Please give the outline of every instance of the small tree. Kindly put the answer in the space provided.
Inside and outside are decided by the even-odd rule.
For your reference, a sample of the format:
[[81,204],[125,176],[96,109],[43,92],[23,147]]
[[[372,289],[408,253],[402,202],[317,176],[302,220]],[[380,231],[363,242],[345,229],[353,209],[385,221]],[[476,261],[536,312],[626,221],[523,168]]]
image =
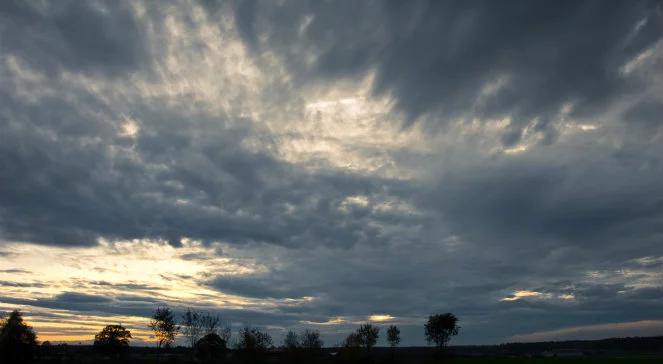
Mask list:
[[203,324],[201,320],[201,315],[197,311],[187,308],[187,311],[182,315],[181,328],[182,334],[187,338],[187,342],[192,349],[200,338],[203,334],[204,329]]
[[357,332],[352,332],[354,333],[350,333],[344,340],[343,343],[343,347],[348,348],[360,348],[362,345],[362,340],[360,336]]
[[158,348],[166,347],[166,348],[171,346],[180,330],[180,328],[176,323],[173,313],[167,306],[161,306],[156,309],[151,321],[150,320],[149,327],[153,330],[157,340]]
[[188,308],[186,312],[182,315],[181,328],[182,333],[187,339],[189,346],[193,348],[201,337],[210,334],[217,334],[224,342],[228,343],[230,339],[231,333],[230,327],[223,325],[223,321],[219,315],[201,312]]
[[300,344],[303,349],[311,351],[315,351],[321,349],[324,344],[320,337],[319,331],[306,329],[300,336]]
[[352,363],[354,362],[358,362],[360,357],[361,351],[362,341],[360,337],[356,332],[352,332],[346,337],[342,343],[342,347],[340,351],[343,361]]
[[399,345],[400,341],[400,331],[398,327],[393,325],[390,325],[387,331],[387,340],[390,346],[390,347],[394,348]]
[[236,347],[243,362],[254,364],[255,363],[259,363],[263,361],[263,355],[272,345],[272,339],[270,335],[261,331],[247,327],[244,327],[238,334],[236,345]]
[[36,335],[31,327],[24,322],[22,314],[19,310],[12,311],[7,319],[2,318],[0,321],[0,362],[26,362],[32,359],[36,345]]
[[363,324],[358,328],[356,332],[359,337],[361,344],[366,350],[370,350],[376,343],[379,336],[379,327],[374,326],[371,324]]
[[440,349],[444,349],[452,337],[458,334],[460,327],[457,325],[458,321],[457,317],[451,313],[447,313],[443,314],[430,315],[428,321],[425,325],[425,332],[426,338],[429,343],[434,343]]
[[392,361],[395,357],[396,346],[398,346],[400,342],[400,331],[398,327],[394,325],[390,325],[387,331],[387,340],[391,349],[390,351],[391,353]]
[[247,351],[254,351],[259,352],[266,351],[272,344],[272,340],[271,336],[267,333],[262,332],[257,329],[253,328],[246,327],[239,332],[239,336],[237,344],[237,349]]
[[95,335],[94,346],[97,349],[108,354],[119,354],[128,348],[130,339],[132,338],[130,331],[126,330],[126,328],[121,325],[108,325],[99,332],[99,333]]
[[207,313],[199,313],[200,326],[202,327],[202,331],[204,335],[215,334],[219,336],[224,342],[228,343],[230,339],[231,335],[231,330],[229,326],[225,325],[223,320],[221,316],[215,314]]
[[294,331],[290,330],[286,335],[284,339],[284,346],[287,350],[292,351],[297,350],[300,346],[299,339],[297,335]]

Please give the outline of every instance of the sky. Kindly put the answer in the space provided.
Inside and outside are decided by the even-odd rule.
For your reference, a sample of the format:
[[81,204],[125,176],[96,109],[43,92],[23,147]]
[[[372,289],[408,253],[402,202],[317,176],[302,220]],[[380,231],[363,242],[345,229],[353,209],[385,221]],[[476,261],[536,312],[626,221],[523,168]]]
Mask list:
[[235,330],[248,324],[268,331],[278,345],[287,330],[318,329],[327,345],[335,345],[362,322],[401,327],[402,345],[425,345],[423,325],[429,314],[453,312],[462,328],[452,344],[484,344],[504,342],[663,335],[663,3],[659,1],[224,1],[12,1],[0,1],[0,312],[21,309],[41,340],[87,342],[105,325],[120,323],[132,330],[135,345],[154,345],[146,324],[155,307],[166,303],[179,315],[188,307],[218,314]]

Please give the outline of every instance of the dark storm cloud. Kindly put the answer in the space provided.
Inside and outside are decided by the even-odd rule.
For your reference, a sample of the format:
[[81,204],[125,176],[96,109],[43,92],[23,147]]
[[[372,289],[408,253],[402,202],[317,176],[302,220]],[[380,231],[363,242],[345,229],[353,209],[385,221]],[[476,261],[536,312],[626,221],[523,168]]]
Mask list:
[[139,296],[117,297],[110,295],[98,295],[75,292],[65,292],[52,297],[33,299],[29,299],[6,297],[0,297],[1,302],[37,307],[53,309],[66,310],[82,313],[117,314],[118,315],[131,315],[149,317],[156,304],[156,302],[146,297]]
[[642,128],[647,133],[656,133],[663,125],[663,104],[660,100],[652,99],[648,99],[640,102],[633,106],[625,113],[624,118],[625,121],[631,123],[637,127]]
[[[82,314],[108,314],[150,317],[153,313],[154,308],[165,302],[145,296],[129,295],[105,295],[87,294],[75,292],[65,292],[52,297],[33,299],[27,299],[8,297],[0,297],[0,302],[35,307],[53,309],[62,309]],[[226,321],[241,325],[251,325],[261,327],[270,325],[283,326],[289,326],[297,324],[302,318],[294,313],[249,308],[243,309],[219,308],[215,306],[188,304],[186,307],[171,305],[178,318],[189,308],[221,315]]]
[[281,280],[270,277],[253,276],[252,275],[236,277],[231,276],[223,277],[218,277],[207,283],[212,287],[226,293],[256,298],[299,298],[310,294],[305,290],[301,290],[290,288],[292,280]]
[[[648,161],[660,167],[661,161],[652,153],[657,153],[661,148],[636,141],[632,141],[621,150],[600,149],[594,150],[585,148],[583,152],[592,154],[591,158],[570,156],[563,150],[546,150],[550,163],[542,164],[535,159],[517,157],[473,165],[469,163],[460,170],[444,176],[422,203],[440,211],[448,223],[454,226],[454,231],[476,237],[483,234],[483,238],[513,239],[512,235],[519,236],[519,241],[537,239],[541,243],[546,240],[564,241],[570,244],[604,244],[606,239],[640,239],[655,238],[660,232],[660,224],[663,219],[663,199],[660,194],[659,181],[663,175],[655,170],[648,173],[637,173]],[[631,152],[637,153],[637,157],[627,155]]]
[[55,4],[8,0],[0,3],[0,30],[3,34],[1,48],[5,55],[10,54],[35,67],[51,73],[67,70],[73,72],[97,73],[109,75],[117,75],[137,70],[148,58],[147,48],[143,42],[142,32],[127,4],[104,1],[94,1],[82,3],[67,0]]
[[[142,21],[159,19],[162,14],[149,6],[147,18],[138,19],[127,3],[64,3],[41,5],[23,2],[3,2],[1,8],[0,123],[0,239],[60,246],[97,244],[97,239],[165,239],[177,246],[182,238],[229,243],[231,253],[217,249],[218,255],[250,254],[267,272],[240,276],[174,274],[162,278],[194,281],[221,293],[274,301],[274,308],[221,309],[231,321],[263,326],[295,326],[307,321],[323,323],[340,315],[360,322],[372,314],[390,314],[402,320],[409,344],[422,344],[421,320],[431,313],[451,311],[461,317],[466,342],[499,341],[506,336],[579,325],[661,318],[661,288],[651,283],[661,271],[661,241],[663,221],[661,98],[647,89],[657,76],[643,79],[622,74],[622,67],[661,39],[661,8],[656,2],[429,2],[239,2],[234,5],[234,19],[244,43],[255,57],[268,50],[284,60],[297,89],[375,73],[373,94],[391,96],[410,124],[419,117],[433,129],[457,119],[514,117],[512,126],[499,132],[504,145],[518,144],[527,125],[544,134],[543,142],[519,154],[481,153],[480,142],[451,134],[453,148],[434,150],[425,155],[396,150],[392,157],[407,170],[417,171],[411,179],[386,177],[328,167],[312,170],[269,153],[279,141],[257,126],[264,121],[227,111],[213,114],[197,99],[181,93],[177,104],[149,95],[118,96],[93,82],[141,72],[152,73],[152,62],[166,55],[150,53],[169,46],[144,37]],[[159,300],[146,297],[154,287],[137,282],[80,281],[86,288],[123,290],[123,294],[103,296],[71,292],[34,300],[3,297],[2,302],[76,311],[149,316]],[[563,136],[557,115],[565,103],[575,104],[571,116],[596,126],[596,131]],[[379,210],[375,203],[395,200],[407,204],[411,211]],[[588,278],[587,271],[612,272],[630,268],[631,276]],[[92,77],[89,84],[73,88],[62,72]],[[123,118],[134,119],[139,129],[134,136],[121,135]],[[296,91],[283,87],[270,97],[297,99]],[[196,252],[179,257],[189,261],[208,261],[208,254]],[[35,90],[24,87],[32,72],[42,77]],[[226,13],[207,3],[211,23]],[[366,196],[366,204],[344,205],[348,196]],[[516,299],[519,290],[539,291],[542,296]],[[269,147],[262,151],[249,147],[254,136]],[[287,304],[289,298],[313,297],[302,304]],[[41,88],[55,91],[31,98]],[[14,252],[0,251],[0,256],[12,259]],[[611,110],[626,99],[626,109]],[[0,282],[16,288],[26,283]]]
[[[617,1],[609,5],[599,1],[565,1],[453,2],[435,1],[395,2],[290,2],[283,5],[268,2],[238,1],[236,22],[244,38],[257,51],[268,49],[281,55],[301,81],[353,77],[375,71],[374,93],[393,95],[398,107],[408,115],[410,121],[429,112],[438,114],[428,119],[432,126],[444,124],[457,118],[492,118],[513,117],[512,128],[502,136],[506,145],[518,143],[523,128],[532,123],[549,138],[554,137],[554,130],[548,125],[565,103],[575,103],[574,115],[585,116],[602,109],[618,98],[642,86],[620,75],[620,67],[661,38],[663,27],[660,3],[643,1]],[[504,77],[506,83],[490,95],[481,95],[486,86]]]
[[[117,126],[107,120],[118,119],[107,107],[85,93],[77,95],[80,99],[73,103],[55,98],[47,100],[37,109],[4,90],[4,130],[0,148],[4,182],[0,188],[2,231],[5,239],[64,245],[92,245],[102,236],[111,239],[164,238],[177,245],[183,236],[206,241],[221,240],[234,242],[263,241],[286,245],[308,244],[312,239],[325,244],[346,245],[375,238],[377,233],[361,222],[367,219],[388,219],[388,216],[346,216],[337,210],[339,205],[348,194],[398,187],[399,182],[346,174],[312,174],[277,160],[269,155],[246,150],[240,143],[252,132],[248,129],[220,128],[223,123],[204,114],[182,114],[173,110],[165,113],[146,105],[135,105],[134,117],[142,120],[140,135],[125,156],[115,152],[127,142],[117,136]],[[291,213],[285,213],[286,203],[301,207]],[[140,162],[130,158],[133,150],[141,156]],[[178,204],[177,199],[188,200],[187,204]],[[103,117],[87,117],[96,113]]]

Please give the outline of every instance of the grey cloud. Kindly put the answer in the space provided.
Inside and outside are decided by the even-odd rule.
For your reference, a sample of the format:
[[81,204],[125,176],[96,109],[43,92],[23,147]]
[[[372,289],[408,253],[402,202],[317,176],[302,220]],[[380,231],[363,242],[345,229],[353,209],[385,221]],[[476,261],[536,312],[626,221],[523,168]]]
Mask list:
[[[636,170],[641,167],[640,161],[621,160],[620,156],[599,156],[602,150],[592,151],[598,154],[590,161],[576,160],[572,162],[564,159],[571,157],[549,149],[548,154],[560,157],[548,165],[541,165],[536,159],[522,158],[493,161],[473,167],[464,171],[446,175],[422,202],[441,212],[447,222],[455,226],[455,231],[464,231],[468,235],[486,234],[485,238],[510,238],[513,234],[524,240],[536,239],[543,241],[550,239],[566,241],[572,244],[600,244],[606,236],[637,239],[654,237],[659,230],[657,225],[663,218],[663,201],[658,196],[659,187],[657,181],[661,176],[655,173],[645,175],[637,174]],[[636,230],[640,236],[631,236]]]
[[[346,196],[361,191],[378,190],[400,182],[347,174],[311,174],[298,167],[282,163],[271,156],[246,150],[240,143],[252,130],[222,128],[224,120],[214,120],[203,114],[187,115],[172,110],[168,115],[147,105],[136,106],[135,116],[144,122],[134,149],[141,157],[140,162],[116,153],[116,130],[103,119],[87,119],[87,111],[95,110],[96,103],[72,104],[58,99],[52,100],[48,108],[58,111],[36,110],[11,95],[6,100],[6,107],[12,118],[28,118],[27,124],[17,125],[4,118],[7,127],[2,137],[3,178],[23,181],[19,183],[7,183],[0,187],[2,231],[5,239],[67,245],[92,245],[100,237],[115,239],[159,237],[177,244],[182,236],[207,241],[221,240],[238,242],[263,241],[286,245],[305,244],[313,239],[325,244],[350,245],[362,239],[375,239],[376,232],[366,228],[362,220],[387,218],[375,215],[357,219],[346,217],[336,208]],[[284,214],[285,203],[303,207],[293,214]],[[102,105],[99,112],[110,118],[117,118]],[[178,204],[177,199],[189,200],[191,204]],[[81,93],[80,98],[86,99],[92,96]],[[316,203],[302,206],[311,199]],[[184,130],[199,130],[190,134]]]
[[28,274],[33,273],[27,270],[21,269],[12,268],[14,269],[6,269],[0,270],[0,273],[4,273],[21,274]]
[[27,306],[66,310],[77,312],[125,315],[132,315],[148,317],[154,308],[155,303],[147,302],[143,299],[137,300],[135,298],[125,301],[119,300],[112,296],[104,296],[74,292],[64,292],[49,298],[28,299],[7,297],[0,297],[0,301],[3,302]]
[[[463,3],[433,1],[341,3],[295,2],[280,5],[251,1],[238,3],[236,22],[248,44],[258,52],[268,49],[281,55],[301,82],[349,77],[375,72],[374,93],[394,96],[398,108],[413,120],[430,112],[439,114],[428,119],[431,126],[437,127],[457,118],[492,118],[513,117],[513,124],[502,140],[507,146],[518,142],[524,126],[531,125],[554,139],[554,128],[549,125],[565,103],[575,103],[574,116],[586,116],[602,109],[618,98],[641,87],[636,81],[620,76],[620,67],[661,38],[661,11],[658,3],[623,1],[606,4],[594,1],[548,3],[527,1]],[[491,95],[481,94],[486,86],[506,76],[508,81]],[[643,19],[647,21],[635,32],[636,27]]]
[[54,73],[64,70],[112,75],[122,75],[139,69],[142,64],[149,61],[148,49],[143,42],[142,32],[127,4],[99,1],[80,3],[73,1],[62,1],[57,4],[28,2],[9,0],[0,5],[0,18],[2,22],[3,41],[0,46],[4,53],[19,57],[32,66]]
[[[141,35],[142,24],[123,3],[69,3],[38,8],[33,3],[2,3],[3,56],[0,67],[0,237],[4,240],[63,246],[96,244],[98,239],[165,239],[177,246],[183,237],[209,242],[222,241],[231,247],[215,253],[249,255],[269,273],[232,277],[206,272],[202,277],[172,274],[179,280],[190,280],[225,293],[271,300],[273,308],[220,309],[232,321],[262,326],[295,327],[306,321],[322,322],[340,316],[362,321],[372,314],[392,314],[402,321],[409,345],[423,343],[420,321],[435,311],[452,311],[460,316],[464,342],[497,342],[506,336],[578,325],[660,318],[660,286],[634,289],[630,284],[599,279],[587,284],[587,271],[631,268],[659,274],[660,262],[633,263],[640,257],[659,258],[663,214],[659,95],[639,95],[636,102],[623,96],[647,91],[643,83],[655,81],[618,75],[620,67],[660,38],[660,10],[655,2],[615,2],[495,3],[287,2],[278,8],[275,3],[246,1],[234,5],[237,30],[254,57],[271,50],[286,62],[293,83],[269,96],[288,102],[309,86],[375,73],[374,95],[390,94],[409,122],[420,117],[433,130],[455,118],[515,117],[512,127],[499,131],[503,144],[516,144],[527,126],[549,136],[520,154],[484,153],[482,141],[456,134],[426,133],[421,144],[442,144],[424,155],[408,151],[390,151],[396,163],[414,172],[412,179],[383,177],[328,167],[311,170],[270,153],[279,142],[258,125],[265,120],[225,111],[214,115],[189,95],[179,95],[175,106],[165,98],[137,95],[133,98],[66,83],[59,70],[94,76],[91,81],[153,71],[150,63],[161,43],[149,46]],[[136,282],[114,283],[93,280],[87,287],[109,287],[123,292],[106,297],[72,292],[35,300],[3,297],[2,302],[84,312],[149,316],[158,299],[145,293],[153,287]],[[58,90],[33,102],[7,57],[15,56],[26,70],[44,76],[38,88]],[[379,211],[371,206],[340,209],[346,196],[363,195],[375,202],[399,200],[413,207],[414,213]],[[576,102],[570,120],[597,124],[593,132],[563,134],[556,115],[565,102]],[[505,303],[499,300],[525,288],[557,295],[574,293],[576,301],[521,299]],[[121,115],[136,119],[141,129],[133,139],[118,135]],[[479,97],[482,89],[503,75],[506,83],[491,95]],[[269,146],[260,152],[247,146],[255,137]],[[286,298],[314,297],[309,303],[289,304]],[[205,254],[185,254],[180,259],[205,261]],[[147,7],[147,19],[160,19],[159,9]],[[208,4],[210,22],[220,15]],[[636,34],[632,30],[642,19],[648,19]],[[11,260],[12,254],[0,250],[0,257]]]
[[111,299],[106,297],[86,294],[74,292],[66,292],[58,295],[53,299],[54,302],[61,301],[72,303],[87,303],[92,304],[107,303],[111,302]]
[[624,116],[624,120],[634,125],[643,129],[647,133],[655,133],[660,129],[663,124],[663,102],[655,99],[648,99],[639,102],[627,110]]
[[48,286],[44,284],[39,282],[22,282],[6,281],[2,280],[1,282],[0,280],[0,286],[11,287],[32,287],[41,288],[46,287]]
[[210,286],[223,292],[243,296],[257,298],[298,298],[312,294],[306,290],[294,289],[290,280],[281,280],[270,277],[249,275],[238,276],[240,277],[226,276],[218,277],[208,282]]

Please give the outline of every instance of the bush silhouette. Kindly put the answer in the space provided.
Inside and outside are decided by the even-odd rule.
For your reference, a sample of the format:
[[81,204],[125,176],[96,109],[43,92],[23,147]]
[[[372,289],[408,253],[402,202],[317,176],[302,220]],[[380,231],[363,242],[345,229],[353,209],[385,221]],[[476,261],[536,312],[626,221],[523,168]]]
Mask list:
[[227,344],[225,340],[216,333],[209,333],[197,341],[194,348],[196,357],[201,361],[205,363],[219,362],[224,360],[227,350]]
[[0,323],[0,362],[12,363],[13,362],[29,362],[33,357],[36,344],[36,335],[30,326],[25,323],[23,319],[22,314],[19,310],[12,311],[7,319],[3,319]]

